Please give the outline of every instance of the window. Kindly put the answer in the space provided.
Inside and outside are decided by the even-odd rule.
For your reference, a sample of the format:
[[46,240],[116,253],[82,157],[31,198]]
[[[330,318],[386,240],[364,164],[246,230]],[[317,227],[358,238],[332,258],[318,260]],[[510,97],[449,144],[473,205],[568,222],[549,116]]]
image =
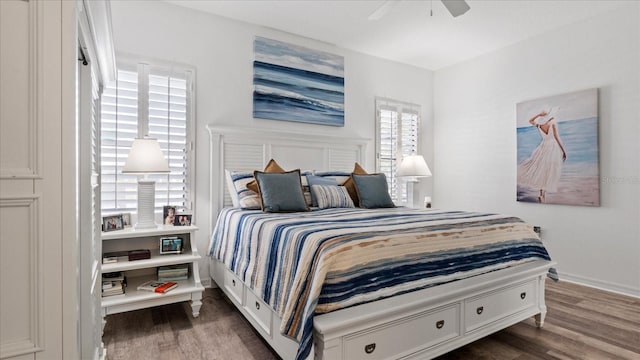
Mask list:
[[376,133],[377,171],[386,174],[390,195],[395,203],[407,203],[406,187],[402,185],[397,176],[398,167],[404,156],[418,152],[418,135],[420,116],[420,106],[387,99],[376,98]]
[[117,80],[105,87],[102,99],[101,115],[101,208],[103,213],[126,212],[135,212],[137,208],[137,175],[122,174],[122,170],[132,143],[135,138],[147,135],[157,139],[169,163],[171,172],[166,174],[149,175],[156,180],[155,202],[157,211],[161,211],[163,205],[171,205],[183,209],[191,209],[191,161],[193,161],[193,146],[191,138],[193,70],[176,70],[172,67],[163,67],[146,64],[137,64],[135,69],[118,69]]

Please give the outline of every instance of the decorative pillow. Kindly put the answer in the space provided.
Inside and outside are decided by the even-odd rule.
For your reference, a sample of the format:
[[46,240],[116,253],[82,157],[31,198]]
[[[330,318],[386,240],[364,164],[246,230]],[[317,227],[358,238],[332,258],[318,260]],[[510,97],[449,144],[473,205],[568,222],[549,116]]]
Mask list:
[[355,207],[352,200],[344,186],[330,185],[311,185],[311,192],[315,199],[317,199],[317,207],[321,209],[330,208],[351,208]]
[[[343,185],[346,188],[356,207],[360,206],[359,203],[359,196],[352,178],[351,176]],[[352,174],[364,175],[368,174],[356,161]]]
[[395,206],[388,192],[388,186],[386,176],[382,174],[373,174],[363,175],[353,174],[351,178],[355,184],[358,195],[360,201],[359,206],[363,208],[390,208]]
[[348,180],[350,179],[351,174],[350,172],[338,171],[330,171],[320,172],[318,171],[314,173],[314,175],[315,176],[321,177],[325,179],[333,179],[338,184],[343,184]]
[[[283,168],[278,165],[274,159],[270,159],[270,160],[265,167],[263,172],[268,173],[284,173],[285,171]],[[247,184],[247,188],[257,193],[259,192],[258,186],[255,180],[255,179]]]
[[[327,177],[323,177],[311,175],[307,175],[306,177],[309,187],[311,188],[315,185],[330,185],[337,186],[338,184],[335,179]],[[312,189],[311,192],[311,206],[318,207],[318,202]]]
[[227,177],[227,184],[231,199],[234,207],[239,207],[243,209],[261,209],[261,202],[259,194],[247,188],[248,183],[254,180],[253,172],[243,171],[239,171],[225,170]]
[[312,196],[310,188],[308,181],[308,176],[312,176],[313,172],[311,171],[306,170],[301,172],[301,182],[303,189],[303,195],[304,195],[307,206],[312,206]]
[[235,188],[234,182],[232,176],[232,171],[225,169],[225,180],[227,188],[227,190],[229,194],[234,208],[238,208],[240,207],[239,202],[239,197],[237,192]]
[[281,173],[270,173],[255,171],[254,176],[257,182],[259,188],[262,205],[262,210],[266,212],[288,212],[309,211],[303,193],[300,174],[300,170],[293,170],[293,171]]

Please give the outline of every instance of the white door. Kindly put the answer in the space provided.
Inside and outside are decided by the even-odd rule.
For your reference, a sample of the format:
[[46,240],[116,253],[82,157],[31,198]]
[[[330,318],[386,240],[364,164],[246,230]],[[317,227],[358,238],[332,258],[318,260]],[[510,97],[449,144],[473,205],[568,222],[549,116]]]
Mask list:
[[92,60],[81,31],[80,34],[80,50],[81,58],[78,62],[78,91],[79,125],[78,141],[79,159],[78,183],[79,191],[79,235],[80,257],[80,307],[81,329],[80,333],[81,359],[100,359],[103,355],[102,340],[101,289],[101,228],[99,164],[100,154],[99,140],[100,88],[98,80],[98,69]]
[[77,277],[75,182],[75,107],[74,47],[69,48],[70,42],[75,42],[75,3],[58,0],[0,0],[0,290],[0,359],[63,359],[77,358]]

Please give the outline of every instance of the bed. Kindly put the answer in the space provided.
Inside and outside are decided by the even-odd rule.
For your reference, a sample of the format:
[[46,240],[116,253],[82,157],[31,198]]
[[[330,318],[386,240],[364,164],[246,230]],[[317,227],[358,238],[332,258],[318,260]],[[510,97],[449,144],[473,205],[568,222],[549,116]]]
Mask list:
[[212,216],[218,220],[212,230],[210,273],[214,281],[280,356],[285,359],[417,359],[432,358],[535,315],[537,325],[542,326],[546,309],[544,298],[544,281],[553,263],[531,227],[518,218],[496,214],[399,208],[385,209],[362,209],[346,208],[315,210],[310,212],[277,214],[226,207],[232,203],[223,176],[225,169],[261,169],[269,158],[277,158],[283,167],[349,171],[355,162],[365,163],[367,139],[345,139],[312,135],[263,131],[211,128],[211,175]]

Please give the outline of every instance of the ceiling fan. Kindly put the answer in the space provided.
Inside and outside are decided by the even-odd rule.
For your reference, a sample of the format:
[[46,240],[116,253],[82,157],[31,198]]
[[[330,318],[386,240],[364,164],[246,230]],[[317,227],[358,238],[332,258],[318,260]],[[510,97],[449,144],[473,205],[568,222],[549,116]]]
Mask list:
[[[457,17],[467,12],[470,8],[470,7],[465,0],[440,0],[450,13],[453,17]],[[387,0],[367,18],[370,20],[378,20],[385,16],[392,8],[398,4],[402,0]],[[433,15],[432,11],[430,15]]]

